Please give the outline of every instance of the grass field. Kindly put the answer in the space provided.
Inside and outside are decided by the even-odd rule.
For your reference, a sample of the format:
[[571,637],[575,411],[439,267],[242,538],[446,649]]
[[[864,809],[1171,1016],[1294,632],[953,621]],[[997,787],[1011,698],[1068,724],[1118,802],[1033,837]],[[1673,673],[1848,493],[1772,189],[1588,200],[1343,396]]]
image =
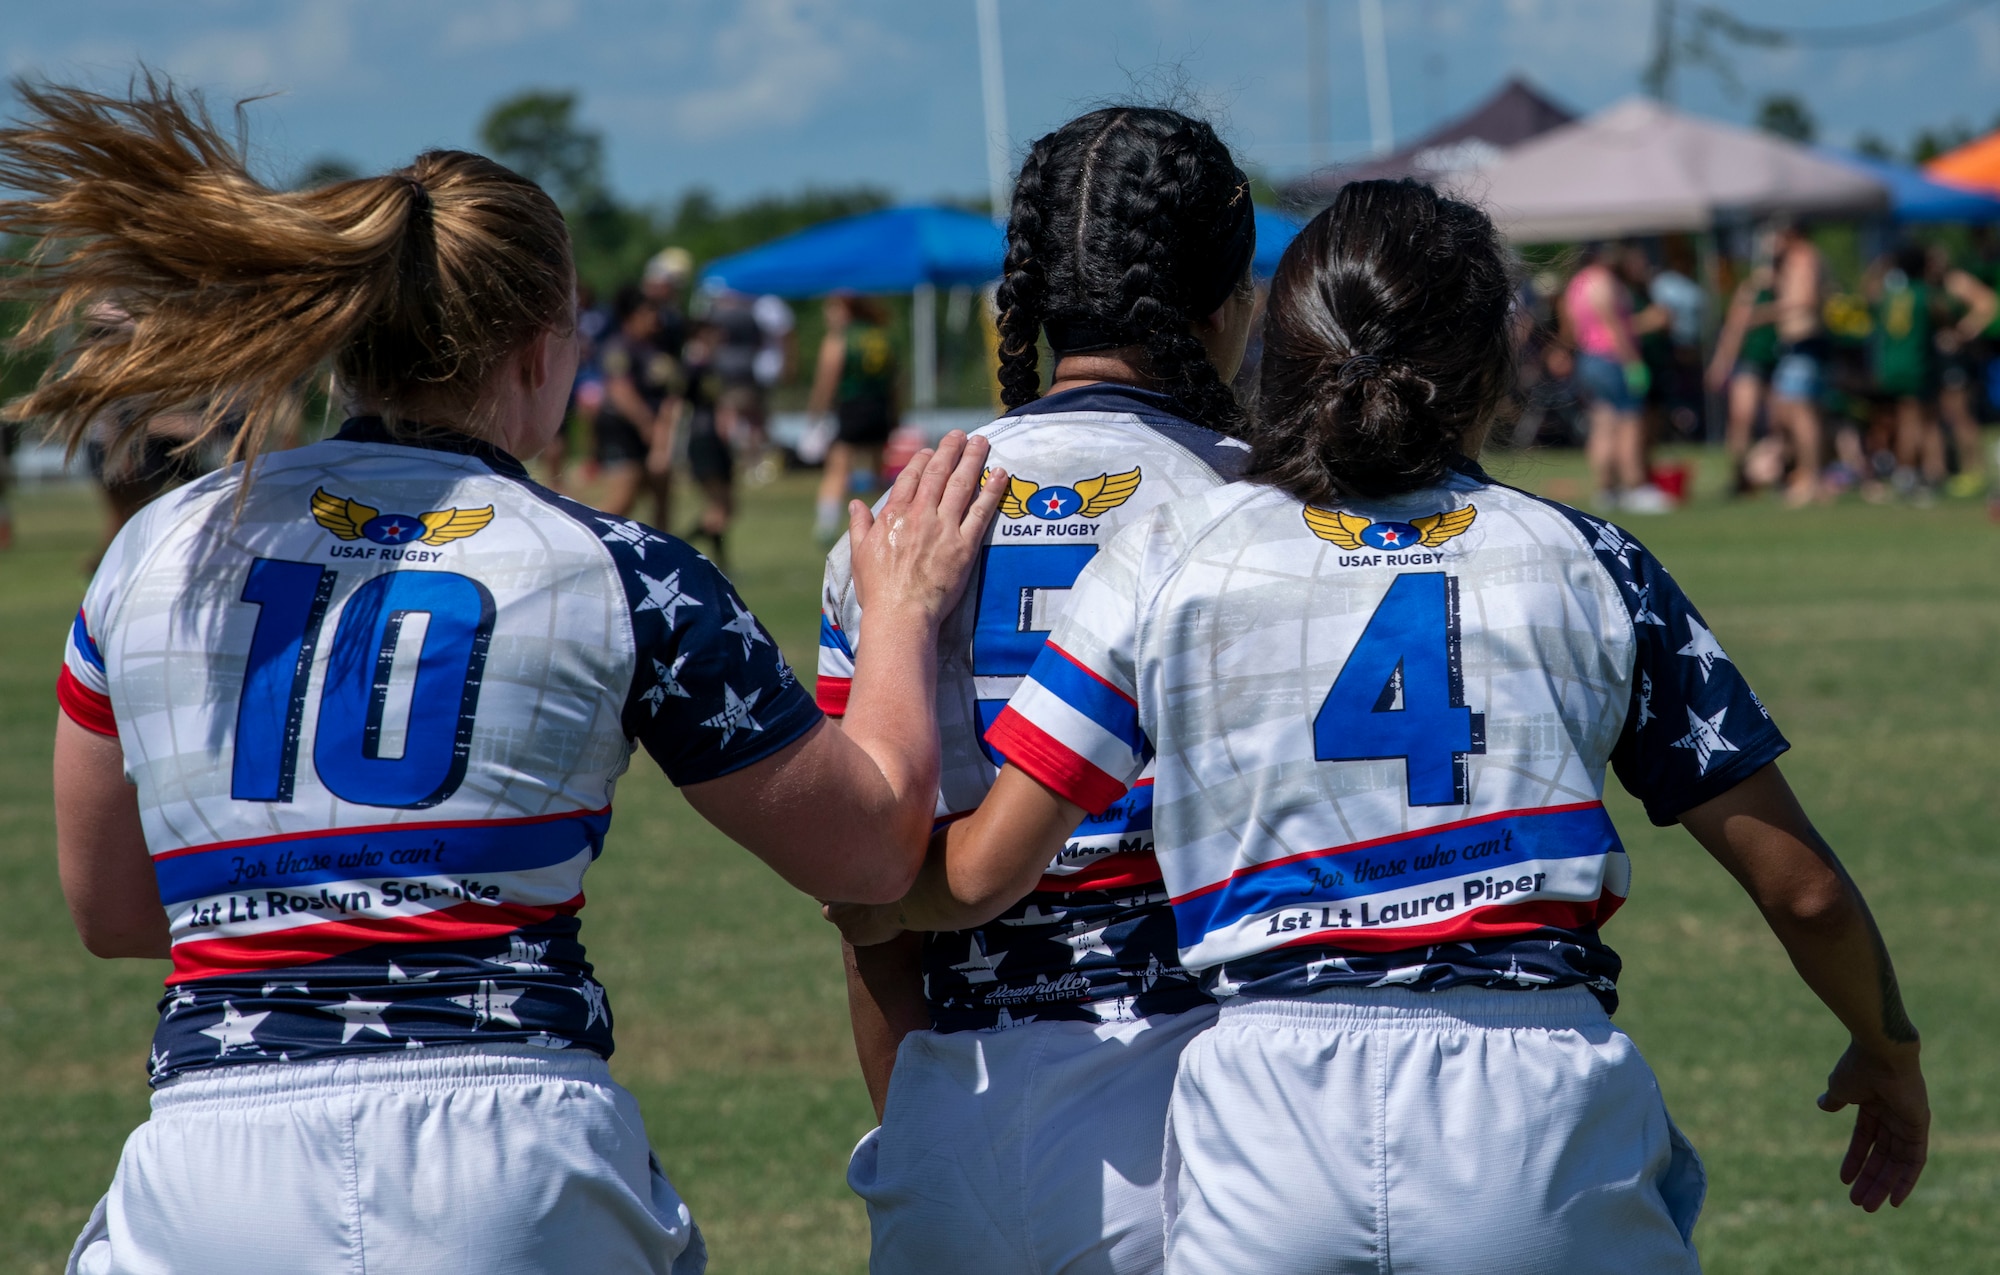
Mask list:
[[[1654,1063],[1676,1117],[1705,1154],[1712,1184],[1697,1240],[1711,1273],[2000,1271],[2000,980],[1985,948],[2000,931],[2000,735],[2000,533],[1972,503],[1923,509],[1846,506],[1797,512],[1709,500],[1634,527],[1682,581],[1796,745],[1783,767],[1868,894],[1899,964],[1910,1011],[1923,1031],[1936,1121],[1932,1162],[1918,1193],[1902,1211],[1869,1218],[1848,1206],[1835,1176],[1848,1119],[1819,1114],[1812,1104],[1843,1035],[1805,990],[1745,899],[1683,832],[1652,829],[1622,792],[1610,798],[1634,859],[1634,896],[1606,934],[1627,960],[1621,1021]],[[865,1271],[866,1217],[842,1180],[846,1153],[871,1120],[847,1039],[835,941],[810,904],[697,820],[655,770],[642,761],[622,784],[611,843],[590,877],[585,939],[617,1006],[620,1047],[612,1069],[639,1097],[660,1156],[703,1225],[720,1275]],[[112,1170],[123,1136],[146,1115],[144,1065],[162,966],[94,961],[74,939],[56,886],[47,775],[54,675],[64,629],[84,586],[78,563],[96,535],[96,511],[82,492],[35,492],[19,501],[20,547],[0,560],[0,888],[19,971],[0,983],[0,1272],[55,1272]],[[732,574],[796,663],[811,667],[818,563],[808,546],[809,486],[791,478],[750,495]],[[1527,457],[1497,467],[1514,481],[1550,492],[1575,491],[1573,459]]]

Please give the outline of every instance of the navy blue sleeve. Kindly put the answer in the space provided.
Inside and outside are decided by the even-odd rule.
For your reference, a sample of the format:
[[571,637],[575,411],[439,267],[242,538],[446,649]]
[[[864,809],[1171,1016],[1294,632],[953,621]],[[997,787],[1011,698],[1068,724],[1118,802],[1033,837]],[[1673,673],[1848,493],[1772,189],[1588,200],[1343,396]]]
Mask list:
[[1592,521],[1597,529],[1594,550],[1620,590],[1633,621],[1637,646],[1630,707],[1611,762],[1622,785],[1643,803],[1650,820],[1661,827],[1674,824],[1682,813],[1728,791],[1790,748],[1764,706],[1676,581],[1648,551],[1611,524]]
[[604,519],[609,529],[603,537],[619,569],[632,609],[637,664],[622,718],[627,735],[642,744],[677,787],[718,778],[767,758],[805,735],[823,716],[771,637],[715,565],[681,541],[624,520]]

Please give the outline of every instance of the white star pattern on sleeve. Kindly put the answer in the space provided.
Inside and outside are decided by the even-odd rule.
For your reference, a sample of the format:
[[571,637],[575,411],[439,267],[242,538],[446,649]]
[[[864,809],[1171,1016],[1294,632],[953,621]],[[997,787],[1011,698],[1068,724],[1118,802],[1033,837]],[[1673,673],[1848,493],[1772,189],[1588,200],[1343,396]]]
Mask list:
[[236,1049],[258,1050],[254,1031],[270,1015],[269,1011],[244,1015],[237,1011],[232,1002],[224,1001],[223,1017],[214,1028],[201,1029],[200,1033],[219,1041],[219,1054],[225,1055]]
[[735,689],[725,683],[725,705],[723,711],[704,721],[702,725],[720,730],[723,736],[721,745],[726,747],[734,735],[740,731],[747,733],[760,732],[763,728],[750,714],[761,694],[761,689],[753,690],[748,697],[740,696]]
[[1696,659],[1699,663],[1704,684],[1708,678],[1714,663],[1718,660],[1729,662],[1729,658],[1708,629],[1690,614],[1688,621],[1690,636],[1689,641],[1677,651],[1679,655]]
[[341,1043],[347,1044],[363,1031],[370,1031],[388,1039],[393,1036],[382,1017],[382,1012],[390,1007],[391,1003],[363,1000],[349,993],[347,1001],[341,1004],[326,1004],[318,1006],[321,1011],[344,1019]]
[[686,653],[681,653],[670,667],[655,657],[651,660],[657,679],[656,683],[640,697],[650,708],[655,717],[667,697],[691,698],[690,692],[680,685],[678,678],[681,669],[689,657]]
[[663,581],[638,572],[638,578],[646,584],[647,597],[636,606],[635,611],[659,610],[670,628],[675,624],[678,609],[682,607],[700,607],[702,603],[683,592],[679,582],[680,570],[674,570]]
[[1633,606],[1633,623],[1665,627],[1666,621],[1652,610],[1652,596],[1653,590],[1651,584],[1640,586],[1628,581],[1623,586],[1635,595]]
[[1653,684],[1649,673],[1641,670],[1641,690],[1639,702],[1639,717],[1637,725],[1640,730],[1657,718],[1651,707]]
[[585,1002],[587,1013],[585,1026],[586,1030],[601,1019],[609,1021],[605,1006],[605,989],[594,980],[586,979],[580,984],[571,989],[581,996]]
[[1004,953],[988,955],[979,935],[976,931],[970,936],[967,960],[951,967],[955,971],[963,974],[968,984],[974,985],[997,982],[999,978],[994,971],[1004,957]]
[[1673,743],[1673,747],[1690,749],[1695,753],[1698,776],[1705,775],[1714,754],[1722,752],[1735,752],[1740,750],[1721,735],[1720,730],[1728,711],[1726,706],[1708,719],[1703,718],[1691,708],[1688,709],[1689,733]]
[[1346,958],[1338,957],[1316,958],[1308,961],[1306,982],[1309,985],[1330,969],[1337,972],[1350,974],[1354,972]]
[[1592,520],[1598,531],[1597,539],[1592,546],[1593,550],[1609,553],[1629,568],[1630,564],[1627,554],[1632,542],[1616,527],[1608,523]]
[[524,991],[502,991],[493,980],[481,980],[476,991],[465,995],[446,998],[451,1002],[471,1010],[474,1016],[474,1031],[490,1022],[498,1022],[518,1029],[523,1026],[512,1007],[523,995]]
[[600,539],[612,545],[623,545],[635,549],[638,557],[643,561],[647,548],[657,539],[636,524],[620,521],[605,523],[606,529]]
[[769,643],[769,639],[763,634],[752,613],[745,609],[737,598],[731,597],[730,601],[735,613],[732,619],[721,626],[723,632],[737,633],[742,638],[745,658],[749,656],[755,643]]
[[1076,965],[1093,955],[1100,955],[1108,960],[1116,958],[1104,939],[1105,925],[1065,937],[1062,941],[1073,949],[1071,964]]

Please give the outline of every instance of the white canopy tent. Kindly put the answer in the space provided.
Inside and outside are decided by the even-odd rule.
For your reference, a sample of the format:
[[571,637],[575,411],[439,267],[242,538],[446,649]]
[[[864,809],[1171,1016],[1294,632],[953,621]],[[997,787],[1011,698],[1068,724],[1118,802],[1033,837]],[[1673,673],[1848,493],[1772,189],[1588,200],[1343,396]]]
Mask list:
[[1488,167],[1449,179],[1455,191],[1484,205],[1508,239],[1523,243],[1569,241],[1707,231],[1722,220],[1780,213],[1803,215],[1864,214],[1886,210],[1891,196],[1882,182],[1773,135],[1681,113],[1649,99],[1633,98],[1514,146]]

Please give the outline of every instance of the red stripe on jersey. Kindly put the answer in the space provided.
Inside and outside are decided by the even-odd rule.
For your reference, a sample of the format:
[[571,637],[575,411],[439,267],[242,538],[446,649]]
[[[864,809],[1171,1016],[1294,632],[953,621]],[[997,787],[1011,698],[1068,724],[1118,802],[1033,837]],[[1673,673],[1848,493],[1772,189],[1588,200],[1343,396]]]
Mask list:
[[1014,765],[1061,796],[1094,814],[1101,813],[1127,793],[1127,786],[1064,745],[1011,707],[1004,708],[984,737]]
[[156,861],[192,854],[328,837],[376,835],[461,828],[529,825],[608,815],[613,807],[608,806],[594,810],[575,810],[539,815],[507,818],[431,821],[409,821],[397,823],[314,829],[183,847],[150,856]]
[[1115,889],[1155,884],[1163,880],[1157,859],[1152,851],[1112,854],[1071,875],[1044,875],[1034,889],[1043,892],[1062,892],[1086,889]]
[[169,986],[185,981],[304,965],[375,944],[435,944],[504,937],[518,929],[579,911],[585,902],[582,894],[552,907],[511,904],[463,903],[418,916],[381,918],[358,922],[329,920],[264,934],[233,938],[182,941],[172,948],[173,970],[166,981]]
[[1237,879],[1303,860],[1347,854],[1395,842],[1428,837],[1499,820],[1524,816],[1564,814],[1601,807],[1600,800],[1562,805],[1508,810],[1438,825],[1416,828],[1354,843],[1301,853],[1238,869],[1225,878],[1175,897],[1170,901],[1176,904],[1222,889]]
[[79,726],[98,734],[116,738],[118,733],[111,702],[107,696],[85,685],[64,665],[59,672],[56,689],[59,705],[66,715]]
[[822,675],[816,677],[815,699],[818,706],[827,716],[839,717],[845,715],[853,679]]
[[[1595,901],[1538,901],[1490,906],[1442,923],[1401,927],[1335,929],[1332,937],[1325,929],[1281,943],[1277,947],[1316,945],[1362,952],[1392,952],[1456,941],[1507,937],[1542,929],[1577,931],[1603,925],[1625,900],[1612,894]],[[1317,912],[1328,905],[1303,907],[1299,910]]]

